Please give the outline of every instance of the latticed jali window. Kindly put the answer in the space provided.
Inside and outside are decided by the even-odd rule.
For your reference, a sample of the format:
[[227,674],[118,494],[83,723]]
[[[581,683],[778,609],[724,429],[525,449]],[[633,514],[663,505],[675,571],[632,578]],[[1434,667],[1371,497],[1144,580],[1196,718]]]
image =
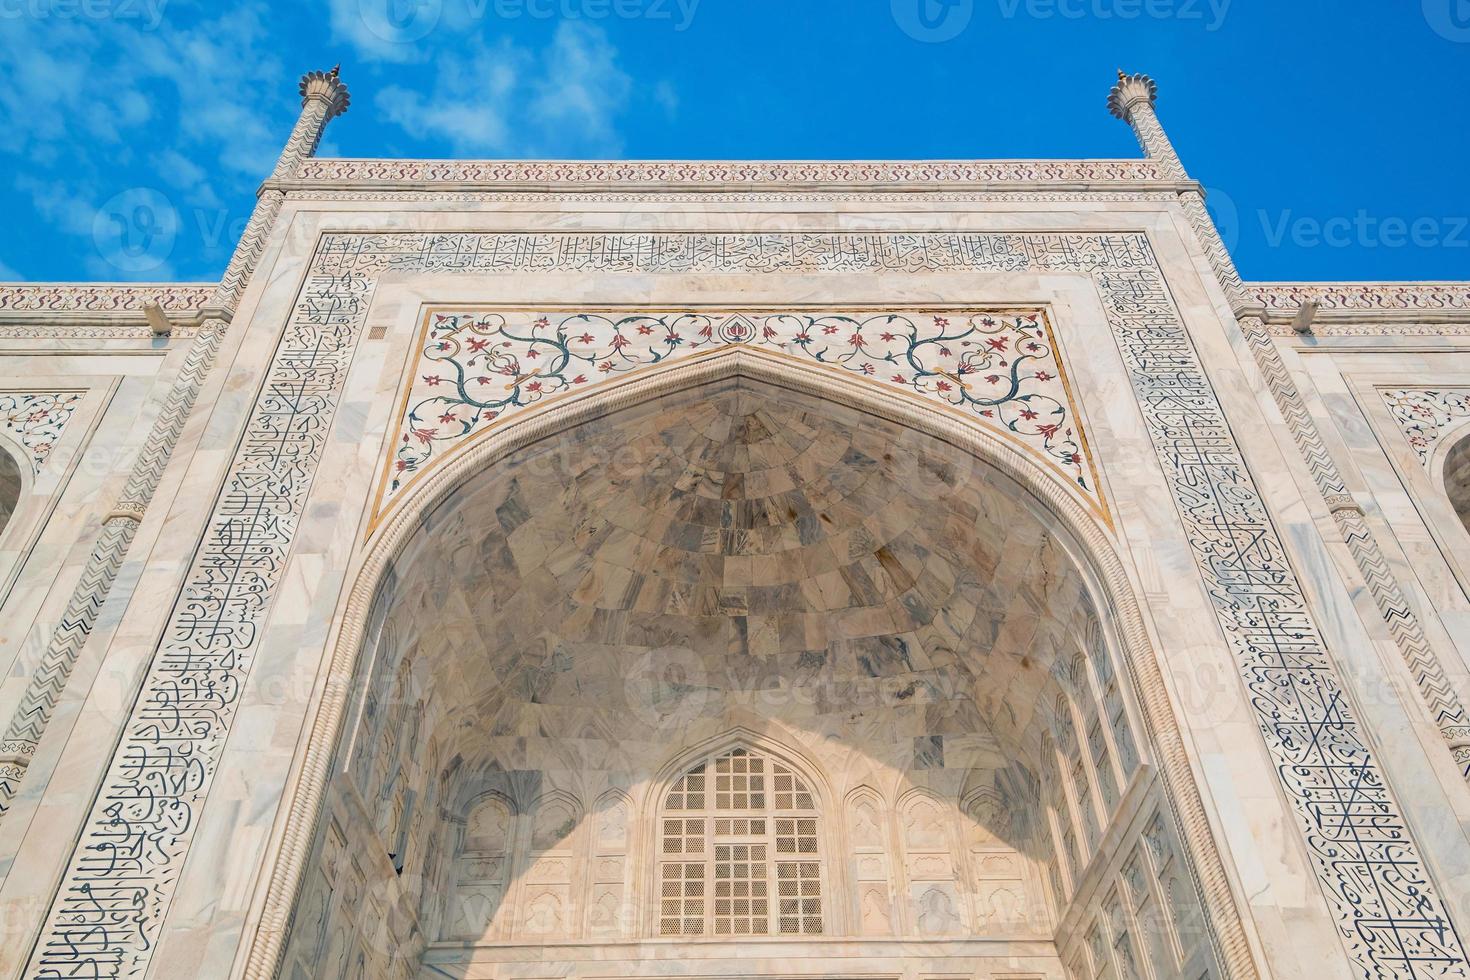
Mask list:
[[659,932],[669,936],[814,935],[823,932],[822,894],[816,801],[807,784],[784,763],[746,749],[736,749],[690,769],[671,787],[660,818],[661,843]]

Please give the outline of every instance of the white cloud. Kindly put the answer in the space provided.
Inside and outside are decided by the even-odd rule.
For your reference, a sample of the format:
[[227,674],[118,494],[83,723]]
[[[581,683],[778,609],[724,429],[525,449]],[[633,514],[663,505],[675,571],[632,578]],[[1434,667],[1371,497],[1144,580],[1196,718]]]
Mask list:
[[211,181],[209,172],[194,159],[173,148],[168,148],[153,155],[150,159],[150,166],[158,172],[170,174],[172,184],[186,195],[193,206],[203,208],[221,208],[223,204]]
[[417,43],[439,27],[442,14],[442,0],[328,0],[329,20],[333,41],[350,43],[360,57],[368,61],[403,63],[422,61],[428,56],[429,46]]
[[618,115],[628,107],[634,81],[617,63],[617,52],[601,27],[570,21],[559,24],[549,45],[540,51],[519,47],[506,40],[492,46],[473,41],[469,56],[444,60],[436,70],[433,90],[427,94],[394,85],[381,90],[373,102],[382,118],[416,139],[444,141],[450,153],[510,156],[617,156],[623,145],[617,127]]
[[382,117],[416,139],[445,139],[454,154],[502,153],[511,141],[508,112],[513,107],[518,76],[530,66],[528,56],[506,41],[492,46],[477,44],[468,57],[447,59],[435,74],[435,88],[429,95],[393,84],[377,92],[374,102]]
[[623,144],[616,131],[614,117],[627,103],[632,87],[631,78],[616,65],[616,51],[600,28],[578,22],[567,21],[558,26],[549,50],[542,61],[546,69],[536,76],[530,108],[532,116],[546,132],[579,144],[598,147],[605,156],[620,152]]
[[0,151],[17,173],[16,188],[30,197],[38,214],[59,230],[85,239],[91,253],[94,221],[103,200],[140,183],[190,208],[216,208],[230,195],[241,199],[271,168],[293,117],[292,77],[277,57],[268,7],[255,1],[222,8],[185,6],[182,0],[157,22],[50,17],[7,20],[7,42],[0,50],[0,125],[8,136]]
[[41,216],[56,228],[73,235],[90,235],[100,202],[95,199],[95,188],[90,183],[73,180],[44,179],[24,174],[15,179],[16,188],[28,194]]
[[[270,171],[295,115],[295,66],[281,63],[281,24],[263,0],[216,6],[197,0],[171,0],[167,18],[151,23],[79,18],[25,18],[6,21],[7,41],[0,49],[0,161],[19,176],[13,185],[54,230],[76,238],[79,255],[96,257],[96,217],[121,191],[160,193],[179,217],[180,242],[171,256],[191,275],[208,275],[197,263],[217,264],[222,241],[198,241],[198,227],[234,227],[254,188]],[[617,157],[624,148],[618,125],[636,95],[673,114],[678,96],[666,81],[639,91],[603,27],[583,21],[562,21],[544,45],[485,40],[482,0],[330,0],[331,29],[369,58],[394,63],[435,56],[429,83],[417,87],[392,76],[363,107],[413,140],[443,145],[442,153],[463,156]],[[427,26],[433,33],[438,49],[414,36]]]
[[[131,33],[122,35],[122,67],[133,78],[153,79],[171,86],[176,97],[179,131],[188,143],[215,149],[218,162],[234,173],[257,180],[271,169],[285,137],[282,120],[289,126],[291,99],[282,97],[293,77],[276,55],[269,10],[255,3],[231,7],[222,16],[190,28]],[[279,107],[281,113],[268,113],[265,107]]]
[[677,115],[679,104],[679,98],[677,92],[672,83],[666,80],[662,80],[655,85],[653,91],[653,99],[664,111],[667,118],[672,119]]

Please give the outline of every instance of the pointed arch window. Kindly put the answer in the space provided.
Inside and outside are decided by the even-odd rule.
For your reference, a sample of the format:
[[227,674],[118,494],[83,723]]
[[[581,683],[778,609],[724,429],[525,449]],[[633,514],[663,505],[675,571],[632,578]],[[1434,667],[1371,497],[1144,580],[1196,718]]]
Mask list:
[[823,933],[823,870],[818,828],[820,817],[817,799],[804,778],[780,760],[748,748],[737,748],[699,762],[677,779],[664,799],[659,818],[659,935],[671,936],[814,935]]

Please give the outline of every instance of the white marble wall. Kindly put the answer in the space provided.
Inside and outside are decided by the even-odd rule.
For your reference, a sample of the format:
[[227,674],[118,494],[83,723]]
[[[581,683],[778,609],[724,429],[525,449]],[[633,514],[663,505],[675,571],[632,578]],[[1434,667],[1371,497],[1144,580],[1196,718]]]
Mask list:
[[[280,856],[302,846],[287,834],[287,806],[320,771],[306,771],[308,735],[333,696],[327,684],[352,595],[377,557],[366,534],[371,495],[397,421],[393,415],[423,305],[445,303],[724,305],[976,304],[1045,306],[1052,316],[1098,463],[1111,526],[1102,526],[1142,607],[1144,635],[1161,662],[1163,698],[1184,726],[1183,749],[1205,816],[1186,831],[1219,850],[1226,889],[1242,912],[1242,954],[1279,979],[1354,974],[1340,911],[1329,904],[1242,687],[1238,662],[1219,625],[1093,277],[1059,262],[1055,268],[924,271],[653,272],[640,268],[453,272],[381,271],[317,460],[313,481],[209,785],[164,904],[148,909],[151,969],[158,976],[232,976],[243,972],[253,946],[281,938],[270,891]],[[211,514],[321,231],[465,231],[878,234],[1032,231],[1084,236],[1135,230],[1145,236],[1302,586],[1355,713],[1366,728],[1445,911],[1458,926],[1470,921],[1469,793],[1444,748],[1269,395],[1187,223],[1167,200],[973,200],[874,193],[867,199],[651,198],[632,200],[497,195],[443,205],[429,201],[292,200],[281,215],[292,231],[269,247],[132,550],[117,589],[36,762],[42,767],[0,829],[8,872],[0,889],[0,976],[21,976],[125,720]],[[1470,622],[1463,526],[1382,409],[1366,396],[1375,385],[1467,382],[1463,341],[1331,341],[1286,344],[1289,367],[1455,683],[1464,683]],[[0,699],[12,698],[27,640],[64,606],[97,515],[131,458],[72,471],[51,486],[59,502],[6,596],[3,654],[11,666]],[[113,452],[142,438],[148,401],[173,364],[137,343],[104,353],[31,354],[2,373],[31,383],[41,374],[93,379],[84,409],[66,435]],[[1141,923],[1161,921],[1134,884],[1130,849],[1119,847],[1117,868],[1099,876],[1096,888],[1134,903]],[[363,834],[348,830],[333,874],[387,874]],[[992,976],[1054,975],[1046,948],[1019,957]],[[464,975],[534,976],[535,963],[502,964],[491,953]],[[710,948],[699,968],[710,975],[740,969],[736,952]],[[368,818],[334,790],[324,810],[349,826]],[[1093,944],[1063,948],[1064,963],[1084,975]],[[1141,959],[1152,950],[1151,925],[1132,938]],[[852,946],[879,970],[894,954]],[[1169,861],[1150,850],[1151,871],[1167,881]],[[944,949],[915,969],[943,973]]]

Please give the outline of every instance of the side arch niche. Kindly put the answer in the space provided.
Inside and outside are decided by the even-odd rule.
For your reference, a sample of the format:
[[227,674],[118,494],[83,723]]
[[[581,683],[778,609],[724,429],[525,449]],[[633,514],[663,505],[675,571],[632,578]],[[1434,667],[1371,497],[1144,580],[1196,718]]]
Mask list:
[[1444,455],[1441,471],[1444,491],[1466,531],[1470,534],[1470,425],[1460,427],[1457,438]]
[[18,507],[26,485],[25,472],[17,459],[4,443],[0,440],[0,539],[3,539],[4,533]]
[[[868,963],[914,962],[1045,975],[1120,976],[1146,962],[1153,977],[1256,976],[1138,609],[1103,530],[1051,478],[996,440],[909,405],[744,355],[692,364],[489,438],[416,488],[373,547],[350,600],[324,707],[314,723],[264,918],[288,924],[274,969],[287,975],[365,956],[369,975],[486,974],[529,962],[566,976],[609,975],[652,955],[693,975],[777,973],[791,956],[840,973],[839,939],[861,944]],[[342,854],[353,856],[369,903],[343,890]],[[401,852],[378,828],[403,824]],[[314,900],[311,929],[301,929],[304,895]],[[742,961],[754,939],[771,959]],[[751,905],[764,875],[768,908]]]

